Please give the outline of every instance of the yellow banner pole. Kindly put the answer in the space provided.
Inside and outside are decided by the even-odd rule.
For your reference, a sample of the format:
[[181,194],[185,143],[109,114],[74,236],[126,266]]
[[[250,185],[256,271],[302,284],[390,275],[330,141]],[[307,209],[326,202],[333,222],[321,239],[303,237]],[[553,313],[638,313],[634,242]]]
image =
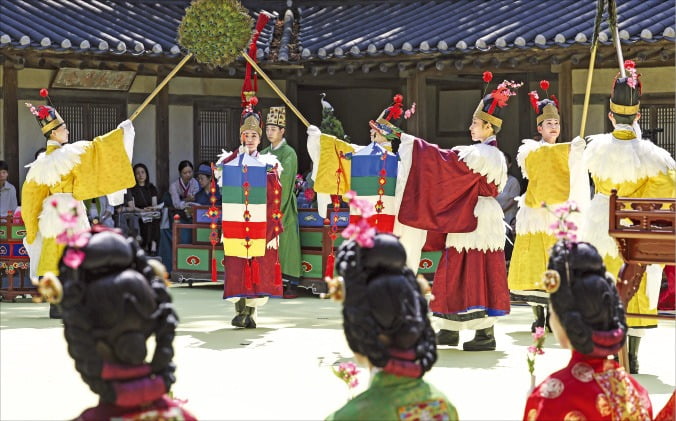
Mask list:
[[194,54],[190,53],[184,57],[154,90],[149,95],[145,100],[132,114],[128,119],[133,121],[144,109],[164,87]]
[[273,90],[284,102],[293,112],[303,124],[307,127],[311,124],[308,121],[291,102],[286,96],[266,74],[262,70],[258,65],[246,52],[242,52],[242,55],[258,74],[262,76],[263,78]]
[[585,130],[591,92],[591,88],[597,48],[598,43],[596,41],[592,48],[587,78],[586,88],[583,106],[581,124],[579,137],[584,137]]

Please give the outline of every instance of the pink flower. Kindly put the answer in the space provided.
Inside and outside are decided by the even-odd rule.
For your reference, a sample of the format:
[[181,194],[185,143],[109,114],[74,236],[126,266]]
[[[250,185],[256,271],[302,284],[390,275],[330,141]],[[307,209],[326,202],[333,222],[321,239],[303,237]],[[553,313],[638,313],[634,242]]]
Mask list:
[[74,269],[78,268],[84,259],[85,253],[81,250],[69,248],[66,252],[63,258],[63,262],[69,267]]
[[349,201],[356,197],[356,192],[353,190],[351,190],[343,194],[343,200],[345,200]]
[[545,336],[545,329],[542,327],[536,327],[535,331],[533,334],[533,338],[537,340]]
[[536,353],[537,349],[534,345],[531,345],[530,347],[529,345],[527,349],[529,353],[534,354]]
[[365,199],[354,198],[350,200],[350,205],[360,211],[361,216],[364,218],[369,218],[375,214],[375,208],[372,203]]
[[79,233],[72,236],[70,246],[79,248],[83,247],[87,245],[91,236],[91,235],[88,231],[84,231]]
[[409,119],[411,116],[411,110],[409,109],[405,111],[404,116],[405,119]]

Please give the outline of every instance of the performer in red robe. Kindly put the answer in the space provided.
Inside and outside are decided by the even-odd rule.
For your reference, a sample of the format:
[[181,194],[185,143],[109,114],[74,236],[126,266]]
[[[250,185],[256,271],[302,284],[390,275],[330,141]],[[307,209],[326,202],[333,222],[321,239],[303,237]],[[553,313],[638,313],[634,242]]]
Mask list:
[[499,115],[508,98],[521,85],[505,80],[497,89],[482,99],[475,113],[469,131],[476,144],[444,150],[407,134],[402,134],[399,151],[402,163],[402,177],[408,176],[394,232],[400,236],[411,262],[418,259],[426,237],[428,249],[443,250],[434,281],[431,306],[439,332],[437,338],[439,344],[455,346],[459,344],[459,329],[476,329],[475,339],[462,344],[465,351],[493,350],[497,347],[492,329],[497,317],[507,315],[510,310],[509,292],[507,287],[504,251],[504,235],[503,212],[495,198],[508,179],[504,155],[497,147],[496,134],[503,125]]
[[572,349],[571,360],[565,368],[552,374],[533,390],[527,401],[523,420],[652,420],[652,406],[647,391],[610,356],[618,352],[626,340],[627,326],[623,305],[615,287],[615,279],[608,273],[601,257],[595,247],[588,243],[577,243],[560,240],[553,248],[543,282],[545,288],[550,294],[550,324],[553,332],[562,347]]
[[[236,313],[231,325],[238,327],[256,328],[257,308],[264,305],[270,296],[281,297],[283,293],[280,262],[278,256],[278,236],[282,231],[280,206],[282,190],[279,175],[283,169],[273,154],[260,154],[257,150],[262,132],[261,115],[253,111],[253,106],[249,102],[243,112],[240,130],[242,146],[238,152],[227,154],[219,159],[221,171],[216,173],[221,185],[226,187],[222,191],[224,227],[223,233],[225,278],[223,297],[234,302]],[[234,188],[233,179],[227,171],[233,170],[238,174],[247,166],[252,178],[244,183],[234,182],[241,190]],[[238,237],[236,232],[245,232],[234,228],[249,223],[253,226],[263,225],[265,231],[256,234],[248,230],[245,238]],[[258,186],[252,173],[259,170],[266,170],[265,183]],[[265,184],[265,203],[258,203],[255,190],[260,188]],[[241,199],[246,201],[246,205],[236,201]],[[244,208],[248,216],[242,218]],[[254,245],[258,241],[259,246]]]

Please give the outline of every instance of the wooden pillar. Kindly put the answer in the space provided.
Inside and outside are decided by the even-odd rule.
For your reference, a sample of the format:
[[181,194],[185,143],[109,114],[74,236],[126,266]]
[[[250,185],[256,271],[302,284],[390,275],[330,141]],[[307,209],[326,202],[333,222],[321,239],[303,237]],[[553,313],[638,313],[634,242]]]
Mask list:
[[18,79],[17,70],[12,63],[5,62],[3,70],[3,129],[4,133],[3,138],[3,146],[4,160],[8,163],[9,169],[8,181],[16,187],[18,196],[22,187],[19,184],[19,168],[22,164],[19,160],[19,144],[18,121],[18,99],[17,95],[18,83]]
[[[430,109],[427,99],[427,89],[426,76],[420,72],[416,72],[407,78],[407,86],[406,103],[409,105],[416,101],[418,110],[423,110]],[[406,132],[418,137],[425,139],[429,139],[427,131],[427,112],[416,112],[412,118],[407,121]]]
[[558,76],[558,86],[559,110],[561,117],[561,131],[559,139],[565,142],[572,140],[573,137],[580,133],[574,133],[573,121],[572,117],[573,111],[572,65],[570,61],[566,61],[561,64]]
[[[155,169],[157,186],[159,192],[168,192],[170,175],[169,170],[169,83],[159,93],[156,98],[156,136],[155,145],[156,165]],[[158,85],[163,80],[165,75],[158,74],[157,81]]]

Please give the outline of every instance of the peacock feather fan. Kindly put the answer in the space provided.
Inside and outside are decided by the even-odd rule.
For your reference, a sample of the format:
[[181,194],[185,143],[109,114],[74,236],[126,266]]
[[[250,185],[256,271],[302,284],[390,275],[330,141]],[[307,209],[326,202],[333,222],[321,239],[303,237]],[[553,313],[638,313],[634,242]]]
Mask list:
[[181,46],[191,52],[199,62],[220,66],[225,66],[236,59],[246,47],[251,38],[253,21],[248,12],[237,0],[193,0],[189,6],[178,28],[178,41]]

